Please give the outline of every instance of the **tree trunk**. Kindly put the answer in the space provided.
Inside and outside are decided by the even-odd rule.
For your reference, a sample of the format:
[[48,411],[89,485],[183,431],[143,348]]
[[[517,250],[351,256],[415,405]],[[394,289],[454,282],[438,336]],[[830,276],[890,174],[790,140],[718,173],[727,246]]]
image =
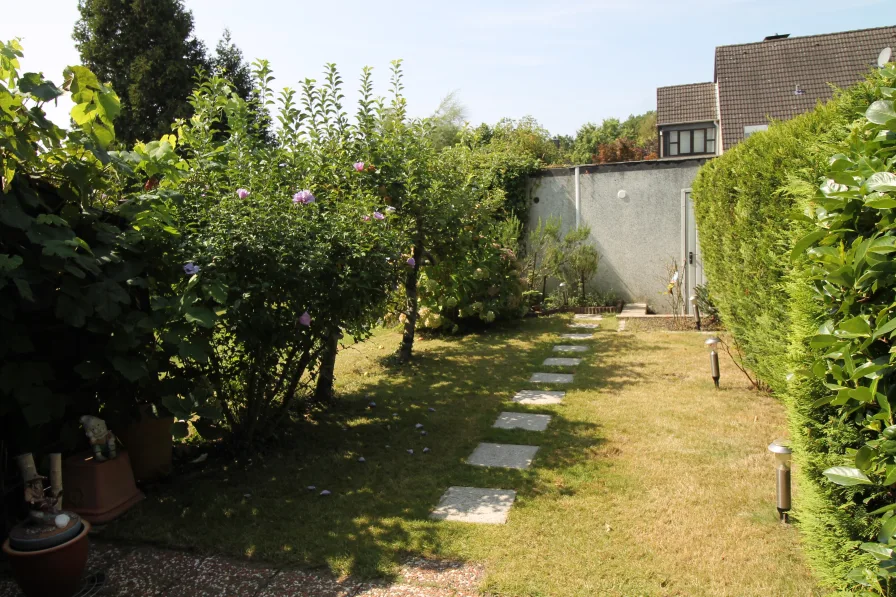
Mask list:
[[421,242],[414,245],[413,254],[415,262],[414,266],[407,272],[405,280],[405,290],[408,308],[407,317],[404,327],[404,331],[401,344],[398,353],[398,360],[402,363],[408,362],[412,356],[412,352],[417,319],[418,303],[417,287],[418,277],[418,272],[424,252]]
[[338,351],[338,343],[343,333],[337,328],[329,331],[321,356],[314,396],[314,400],[319,403],[331,402],[334,398],[335,364]]

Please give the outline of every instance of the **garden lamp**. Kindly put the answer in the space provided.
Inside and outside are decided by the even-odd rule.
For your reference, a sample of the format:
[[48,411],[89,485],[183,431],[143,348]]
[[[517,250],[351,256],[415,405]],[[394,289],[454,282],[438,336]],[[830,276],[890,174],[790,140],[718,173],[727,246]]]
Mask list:
[[697,299],[696,295],[692,295],[689,297],[689,301],[693,309],[697,330],[700,331],[701,329],[701,321],[699,308],[697,303]]
[[775,440],[768,446],[768,450],[775,454],[776,462],[776,504],[781,522],[785,523],[789,522],[788,513],[791,508],[791,458],[792,450],[786,442],[781,440]]
[[721,341],[718,337],[709,337],[705,343],[710,351],[710,355],[711,375],[717,389],[719,388],[720,373],[718,353],[717,352],[717,348]]

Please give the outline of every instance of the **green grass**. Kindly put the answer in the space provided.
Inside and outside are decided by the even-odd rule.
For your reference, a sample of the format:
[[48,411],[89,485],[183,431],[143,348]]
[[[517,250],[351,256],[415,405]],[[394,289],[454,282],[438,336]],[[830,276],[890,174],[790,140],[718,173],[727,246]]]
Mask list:
[[[385,364],[399,339],[389,330],[342,352],[338,365],[340,404],[328,413],[297,427],[287,446],[249,462],[210,462],[202,475],[155,488],[146,501],[105,532],[116,537],[245,557],[297,567],[327,566],[338,575],[390,576],[402,559],[412,554],[481,561],[488,569],[483,589],[500,595],[557,596],[627,595],[790,596],[817,594],[801,554],[795,528],[778,525],[774,508],[773,460],[765,446],[785,429],[781,404],[769,397],[751,391],[730,362],[722,363],[722,392],[712,387],[702,335],[694,333],[617,333],[611,318],[589,343],[593,349],[578,368],[564,404],[546,408],[525,408],[508,402],[516,390],[532,386],[526,381],[556,345],[568,319],[560,316],[526,321],[481,335],[419,341],[414,366],[396,369]],[[428,521],[427,516],[449,485],[515,489],[519,494],[506,525],[474,525]],[[542,446],[530,471],[473,468],[463,462],[481,440]],[[544,412],[554,417],[546,433],[491,429],[501,410]],[[429,435],[421,437],[414,424],[423,423]],[[321,489],[329,489],[334,495],[319,497]]]

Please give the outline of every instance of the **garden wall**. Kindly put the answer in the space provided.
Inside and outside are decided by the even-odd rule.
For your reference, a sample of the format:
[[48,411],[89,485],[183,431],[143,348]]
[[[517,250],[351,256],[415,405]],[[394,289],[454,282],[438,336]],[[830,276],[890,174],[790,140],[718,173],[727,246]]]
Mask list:
[[[627,302],[644,302],[657,312],[668,312],[670,308],[662,294],[668,282],[667,265],[672,258],[684,262],[682,207],[682,191],[689,188],[705,158],[694,159],[633,162],[547,169],[530,178],[528,189],[530,204],[529,224],[533,229],[539,220],[554,216],[562,217],[563,233],[579,224],[591,226],[591,239],[601,255],[600,269],[592,283],[600,291],[612,291]],[[576,168],[579,178],[579,206],[576,205]],[[626,191],[620,199],[620,191]]]

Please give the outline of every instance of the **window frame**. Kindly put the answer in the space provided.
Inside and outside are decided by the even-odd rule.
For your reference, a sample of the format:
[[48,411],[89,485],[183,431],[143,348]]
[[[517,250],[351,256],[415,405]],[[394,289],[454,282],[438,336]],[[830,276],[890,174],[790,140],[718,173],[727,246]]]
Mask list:
[[[717,127],[713,124],[703,126],[699,126],[692,128],[664,130],[663,139],[664,148],[663,157],[699,156],[700,155],[712,155],[716,154],[716,131]],[[694,151],[694,131],[699,131],[703,130],[703,141],[704,151],[698,152]],[[682,143],[681,135],[688,135],[688,145],[689,151],[685,153],[681,151]],[[709,144],[712,144],[712,150],[709,150]],[[675,137],[674,142],[672,137],[673,133]]]

